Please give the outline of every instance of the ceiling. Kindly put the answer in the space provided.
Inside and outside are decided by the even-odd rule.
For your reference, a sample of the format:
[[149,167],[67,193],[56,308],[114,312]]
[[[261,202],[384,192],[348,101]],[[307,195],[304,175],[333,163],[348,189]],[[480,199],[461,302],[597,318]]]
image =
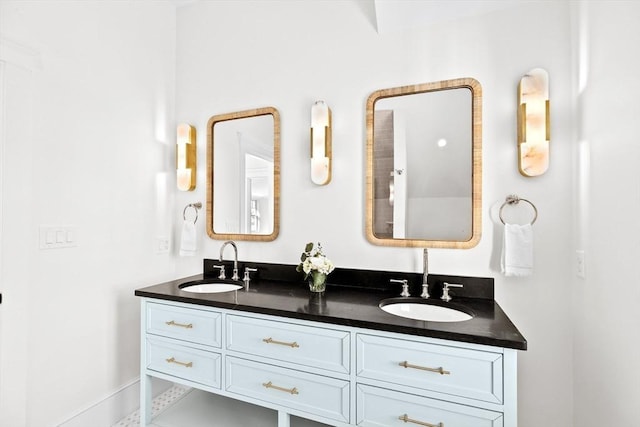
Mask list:
[[[399,32],[427,26],[439,23],[458,20],[466,17],[482,15],[497,10],[536,0],[350,0],[357,4],[362,11],[376,28],[379,34]],[[168,0],[177,8],[195,3],[202,0]],[[275,7],[279,2],[273,1]],[[234,0],[238,1],[251,1],[249,0]]]
[[511,7],[527,0],[373,0],[375,6],[376,26],[379,34],[401,31],[414,28],[427,26],[432,24],[455,20],[471,16],[480,15],[497,10]]

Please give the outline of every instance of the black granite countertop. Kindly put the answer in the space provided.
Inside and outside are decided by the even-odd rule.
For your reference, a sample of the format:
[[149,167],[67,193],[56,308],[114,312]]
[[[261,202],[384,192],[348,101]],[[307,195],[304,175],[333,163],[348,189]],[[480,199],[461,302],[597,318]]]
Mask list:
[[[136,296],[249,312],[392,332],[522,350],[527,348],[526,340],[499,306],[493,299],[493,281],[491,280],[490,298],[482,297],[468,297],[474,293],[467,290],[468,295],[461,294],[448,303],[441,302],[435,294],[430,303],[444,305],[473,313],[473,319],[460,322],[433,322],[408,319],[389,314],[378,307],[382,299],[398,297],[398,290],[385,287],[346,286],[342,284],[333,284],[329,279],[325,293],[317,296],[311,292],[298,273],[297,280],[275,280],[265,271],[270,264],[241,263],[241,273],[243,266],[256,266],[263,274],[257,273],[250,283],[249,288],[231,292],[206,294],[187,292],[180,289],[179,284],[212,277],[206,273],[209,260],[205,260],[205,273],[135,290]],[[361,279],[363,270],[342,269],[336,273],[337,281],[353,280],[354,274]],[[385,273],[400,278],[409,277],[413,295],[416,295],[417,277],[415,273]],[[436,286],[435,278],[440,276],[429,276],[430,286]],[[293,277],[290,266],[286,266],[289,278]]]

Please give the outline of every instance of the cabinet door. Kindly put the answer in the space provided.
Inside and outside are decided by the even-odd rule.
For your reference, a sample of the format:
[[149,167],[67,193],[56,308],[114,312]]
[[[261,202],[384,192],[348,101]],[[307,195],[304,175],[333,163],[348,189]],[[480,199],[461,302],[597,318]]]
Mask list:
[[503,403],[503,358],[501,353],[496,353],[401,339],[390,338],[359,334],[357,338],[357,374],[360,379],[370,379],[435,391],[442,393],[495,403]]
[[146,366],[148,370],[154,371],[206,385],[212,387],[217,388],[221,388],[221,355],[217,353],[191,348],[181,343],[172,340],[160,339],[148,336],[146,341],[147,349],[147,361]]
[[274,321],[234,315],[228,315],[226,319],[227,342],[226,346],[228,350],[261,356],[277,360],[282,360],[300,365],[342,373],[349,373],[349,362],[350,334],[345,331],[314,326],[307,326],[278,321]]
[[346,381],[256,362],[234,357],[226,356],[225,361],[226,375],[226,390],[231,393],[249,397],[282,406],[306,412],[342,422],[349,423],[349,403],[350,399],[349,382]]
[[147,333],[210,346],[220,348],[221,346],[221,314],[217,312],[153,303],[146,304],[146,329]]
[[501,413],[424,397],[417,396],[364,385],[357,385],[357,425],[365,427],[396,427],[412,425],[431,427],[503,427],[503,417]]

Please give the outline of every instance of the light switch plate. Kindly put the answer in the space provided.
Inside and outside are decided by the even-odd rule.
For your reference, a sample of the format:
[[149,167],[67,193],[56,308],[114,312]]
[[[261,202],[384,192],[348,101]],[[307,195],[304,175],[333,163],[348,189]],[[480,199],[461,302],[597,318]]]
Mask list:
[[39,247],[41,250],[48,249],[54,249],[75,247],[78,246],[78,237],[77,226],[70,225],[64,226],[57,226],[41,225],[39,228]]

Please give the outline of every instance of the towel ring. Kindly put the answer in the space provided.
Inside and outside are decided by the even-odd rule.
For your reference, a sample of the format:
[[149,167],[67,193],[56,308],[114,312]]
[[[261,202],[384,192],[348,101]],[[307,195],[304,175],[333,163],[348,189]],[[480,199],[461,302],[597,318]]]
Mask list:
[[183,218],[186,222],[186,212],[188,208],[193,208],[195,212],[195,218],[193,222],[196,223],[198,219],[198,210],[202,207],[202,203],[200,202],[190,204],[186,205],[183,211]]
[[505,206],[508,205],[518,204],[521,200],[527,203],[533,208],[534,212],[534,217],[530,224],[532,225],[536,222],[538,215],[538,211],[535,205],[530,201],[526,199],[520,198],[516,195],[507,195],[505,202],[501,206],[499,212],[499,216],[502,223],[507,224],[503,218],[502,213]]

